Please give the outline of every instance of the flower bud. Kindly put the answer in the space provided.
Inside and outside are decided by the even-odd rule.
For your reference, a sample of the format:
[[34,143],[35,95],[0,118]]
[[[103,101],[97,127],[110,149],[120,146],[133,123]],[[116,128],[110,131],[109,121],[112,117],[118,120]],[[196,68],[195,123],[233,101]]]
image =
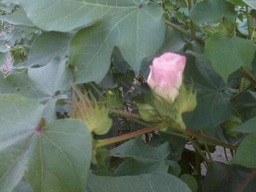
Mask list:
[[186,61],[186,57],[183,56],[178,54],[168,52],[166,53],[165,53],[159,57],[154,59],[153,61],[153,65],[150,66],[150,73],[147,80],[148,85],[153,89],[155,93],[168,101],[169,101],[173,102],[176,97],[177,97],[179,93],[179,89],[182,83],[183,73],[185,66]]

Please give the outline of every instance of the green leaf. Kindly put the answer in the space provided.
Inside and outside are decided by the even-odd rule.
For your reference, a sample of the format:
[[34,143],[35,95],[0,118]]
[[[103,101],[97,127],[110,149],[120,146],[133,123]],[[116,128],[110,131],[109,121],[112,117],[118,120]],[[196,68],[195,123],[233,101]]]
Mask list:
[[251,133],[243,139],[238,148],[235,155],[234,156],[231,160],[230,163],[232,164],[236,164],[244,166],[250,168],[256,168],[255,153],[256,155],[256,133]]
[[235,19],[236,15],[235,9],[234,5],[233,5],[225,0],[205,0],[203,1],[195,4],[195,5],[192,9],[190,14],[191,20],[198,24],[213,24],[218,23],[222,21],[223,17],[227,18],[231,20]]
[[74,67],[75,73],[76,83],[83,83],[91,81],[100,82],[106,74],[109,68],[111,59],[112,52],[115,46],[118,47],[123,57],[133,69],[137,72],[139,71],[143,58],[154,54],[162,44],[164,38],[165,28],[162,11],[158,5],[153,3],[148,3],[139,8],[135,7],[135,9],[122,12],[119,14],[98,22],[93,26],[81,30],[73,37],[69,51],[70,65]]
[[247,183],[247,187],[242,191],[246,192],[251,192],[255,191],[255,189],[256,185],[255,180],[248,183],[247,182],[247,177],[250,177],[252,170],[246,168],[241,166],[232,165],[228,165],[223,163],[217,162],[213,162],[210,167],[207,171],[207,173],[203,183],[202,184],[202,191],[206,192],[224,192],[231,191],[229,192],[239,191],[238,188],[246,183]]
[[40,86],[36,83],[29,79],[26,73],[20,73],[18,74],[11,74],[6,78],[4,78],[1,74],[0,77],[0,94],[9,93],[16,93],[32,98],[40,98],[49,96],[44,92],[46,91],[42,90]]
[[243,0],[245,3],[254,9],[256,9],[256,4],[255,0]]
[[243,93],[240,94],[239,97],[232,99],[232,104],[234,108],[239,114],[240,117],[242,117],[242,119],[247,120],[254,118],[256,115],[256,94],[253,90],[251,91],[247,91]]
[[65,120],[59,120],[49,124],[45,130],[41,133],[34,134],[31,144],[33,148],[33,154],[28,164],[28,169],[25,176],[34,191],[43,191],[41,192],[55,191],[70,192],[68,191],[84,192],[86,187],[87,177],[91,160],[91,153],[92,145],[91,136],[88,130],[82,122],[78,120],[69,119]]
[[91,192],[100,192],[104,191],[109,192],[111,191],[116,192],[128,192],[132,191],[145,192],[165,192],[170,191],[185,192],[189,192],[191,191],[186,184],[176,177],[166,173],[153,173],[149,174],[143,174],[136,176],[131,176],[113,177],[105,176],[107,177],[102,176],[90,175],[89,177],[88,186]]
[[143,141],[138,139],[133,139],[111,150],[110,153],[112,156],[119,157],[127,157],[132,158],[138,160],[144,160],[148,161],[155,160],[162,160],[166,158],[170,153],[170,148],[168,143],[165,143],[156,147],[153,147],[147,144],[143,143]]
[[247,133],[256,132],[255,123],[256,125],[256,117],[253,118],[247,121],[238,127],[233,129],[232,130],[232,131],[236,131],[244,133]]
[[71,39],[71,35],[66,33],[52,32],[43,32],[40,36],[39,35],[33,43],[33,44],[29,53],[28,64],[31,66],[38,65],[36,66],[41,65],[40,66],[48,64],[54,57],[64,57],[66,54],[67,56],[68,48]]
[[22,179],[13,191],[14,192],[32,192],[32,190],[30,186],[28,184],[24,179]]
[[12,14],[0,15],[0,19],[14,25],[32,26],[34,26],[32,22],[28,19],[26,14],[24,10],[20,8],[21,9],[15,10],[17,11],[10,13]]
[[31,155],[31,149],[30,147],[34,133],[34,130],[38,123],[43,109],[42,105],[33,99],[29,99],[19,95],[9,94],[0,95],[0,117],[1,121],[0,126],[0,167],[0,191],[11,192],[19,182],[22,178],[24,173],[26,170],[28,165],[28,161]]
[[36,84],[46,95],[46,96],[41,98],[43,101],[45,105],[45,109],[43,114],[42,117],[46,119],[48,123],[54,121],[52,120],[56,120],[56,111],[55,104],[58,99],[65,99],[66,97],[67,96],[58,91],[65,91],[69,89],[70,89],[73,76],[72,75],[70,69],[66,67],[66,59],[62,59],[59,57],[55,57],[51,62],[46,65],[42,67],[36,68],[29,68],[28,70],[28,74],[29,78],[33,80]]
[[136,175],[144,173],[150,173],[156,171],[163,172],[167,172],[169,167],[169,165],[166,159],[170,153],[170,147],[168,143],[165,143],[158,146],[151,146],[138,139],[133,139],[115,148],[110,151],[111,155],[117,157],[129,158],[131,159],[126,160],[120,164],[118,168],[116,169],[115,174],[120,175]]
[[188,174],[184,174],[182,175],[181,175],[180,179],[188,185],[192,192],[197,192],[198,190],[198,185],[196,179],[192,176]]
[[128,159],[121,163],[114,172],[116,176],[134,175],[138,175],[143,174],[155,172],[155,171],[160,172],[167,173],[168,171],[169,165],[166,160],[156,161],[140,161],[132,159]]
[[205,54],[212,62],[213,67],[223,79],[227,82],[227,80],[230,74],[234,72],[242,66],[245,65],[251,68],[251,65],[255,51],[253,43],[249,40],[244,39],[237,37],[228,38],[223,35],[225,34],[219,33],[215,33],[208,38],[206,42],[205,49]]
[[218,74],[214,71],[209,62],[205,58],[200,55],[194,53],[190,53],[187,58],[187,64],[185,70],[185,77],[186,81],[190,82],[194,89],[197,94],[197,104],[196,108],[193,112],[184,114],[184,120],[186,124],[186,127],[193,130],[212,129],[216,128],[220,123],[224,122],[229,119],[232,113],[232,107],[230,101],[230,96],[228,92],[228,88]]
[[71,87],[72,75],[68,68],[66,68],[66,59],[62,59],[58,57],[55,57],[51,62],[46,65],[42,67],[36,68],[29,68],[28,70],[28,74],[29,78],[33,80],[35,82],[41,87],[44,92],[50,96],[54,96],[54,94],[58,91],[63,90],[67,90]]
[[[36,25],[40,28],[47,31],[59,31],[66,32],[83,26],[84,27],[92,25],[95,21],[101,18],[116,15],[123,14],[123,12],[131,13],[139,9],[145,5],[145,3],[143,3],[139,0],[123,0],[115,1],[117,0],[98,1],[94,1],[90,0],[80,1],[66,0],[65,2],[61,1],[45,0],[46,1],[36,0],[5,0],[5,2],[9,2],[18,4],[23,7],[27,14],[29,19]],[[136,19],[136,17],[133,18]]]
[[78,191],[85,192],[86,181],[91,159],[91,151],[92,145],[91,140],[91,136],[84,124],[80,121],[71,119],[65,120],[58,120],[44,127],[39,127],[41,115],[43,111],[43,106],[37,100],[31,99],[18,95],[10,94],[0,95],[0,116],[1,120],[0,129],[0,165],[0,191],[11,192],[25,175],[27,181],[34,191],[48,191],[52,190],[59,191]]

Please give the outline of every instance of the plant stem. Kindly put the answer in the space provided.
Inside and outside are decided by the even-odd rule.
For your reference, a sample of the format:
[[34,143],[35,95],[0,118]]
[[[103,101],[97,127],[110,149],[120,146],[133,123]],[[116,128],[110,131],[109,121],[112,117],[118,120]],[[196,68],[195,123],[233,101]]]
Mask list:
[[126,117],[131,117],[141,119],[140,115],[134,113],[122,111],[123,110],[109,109],[110,114],[111,113],[113,113]]
[[252,38],[252,34],[251,21],[249,13],[248,5],[245,5],[246,9],[247,24],[248,32],[249,39],[251,39]]
[[199,153],[203,159],[204,159],[208,166],[209,164],[210,166],[210,163],[206,156],[205,156],[200,148],[197,144],[191,137],[192,136],[188,137],[190,142],[191,142],[195,150],[195,152],[196,150],[198,154]]
[[196,36],[194,36],[183,28],[167,20],[165,20],[165,23],[169,26],[182,33],[186,36],[196,41],[201,45],[204,46],[204,41],[200,38]]
[[108,145],[123,141],[130,139],[143,134],[148,133],[149,133],[158,129],[159,128],[159,124],[158,124],[156,125],[155,125],[142,129],[135,131],[122,135],[110,138],[99,140],[95,143],[94,148],[98,148]]
[[120,110],[113,109],[109,109],[109,112],[112,113],[120,115],[120,116],[125,118],[128,119],[132,120],[132,121],[142,125],[145,126],[149,126],[149,124],[144,122],[145,121],[138,120],[142,118],[137,114],[128,112],[127,112]]
[[242,75],[243,76],[248,80],[249,80],[251,84],[255,87],[256,87],[256,79],[254,75],[253,73],[252,75],[252,73],[247,67],[243,66],[241,66],[239,70]]
[[91,86],[96,92],[99,96],[101,98],[102,98],[102,94],[99,90],[94,84],[95,83],[90,83]]
[[248,185],[256,176],[256,169],[254,169],[250,174],[239,186],[236,190],[235,192],[240,192],[244,191],[244,190]]
[[[196,37],[196,27],[192,20],[190,18],[190,24],[191,34],[194,40]],[[194,5],[194,0],[189,0],[188,2],[188,6],[189,12],[191,10]]]
[[206,136],[195,132],[191,130],[185,129],[187,130],[184,130],[185,133],[195,137],[200,140],[201,140],[211,143],[215,145],[217,145],[227,148],[235,150],[237,149],[237,146],[233,146],[226,143],[220,141],[216,139],[212,138]]

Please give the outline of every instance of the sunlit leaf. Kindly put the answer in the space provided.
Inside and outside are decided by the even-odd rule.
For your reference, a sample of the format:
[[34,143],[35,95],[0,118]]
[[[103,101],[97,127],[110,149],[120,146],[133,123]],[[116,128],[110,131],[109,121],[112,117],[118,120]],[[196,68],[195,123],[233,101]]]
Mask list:
[[91,27],[80,30],[74,37],[71,42],[71,45],[69,50],[70,64],[75,69],[75,81],[78,83],[83,83],[91,81],[100,82],[106,74],[110,66],[112,52],[115,46],[118,47],[123,57],[134,70],[138,72],[140,68],[142,60],[146,57],[155,53],[162,44],[164,37],[165,27],[162,12],[158,5],[149,3],[144,5],[140,8],[135,8],[134,10],[122,12],[122,14],[114,16],[107,20],[100,21]]
[[40,120],[44,107],[37,100],[31,99],[18,95],[11,94],[5,95],[0,95],[0,117],[1,121],[0,128],[0,191],[11,192],[25,175],[27,181],[34,191],[39,191],[46,192],[50,190],[61,191],[72,191],[72,190],[84,192],[85,190],[87,176],[91,159],[91,151],[92,145],[91,140],[91,136],[84,124],[78,120],[59,120],[47,125],[43,125]]

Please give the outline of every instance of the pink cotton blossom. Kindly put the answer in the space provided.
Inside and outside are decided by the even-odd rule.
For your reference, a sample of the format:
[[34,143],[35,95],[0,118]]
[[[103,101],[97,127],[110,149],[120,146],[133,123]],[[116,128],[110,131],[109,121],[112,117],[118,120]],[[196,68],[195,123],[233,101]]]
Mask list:
[[177,97],[179,93],[179,89],[182,83],[183,76],[183,72],[185,67],[186,59],[187,58],[181,55],[169,52],[167,52],[153,60],[153,65],[150,66],[150,73],[147,80],[148,85],[153,89],[156,94],[169,101],[173,101]]

